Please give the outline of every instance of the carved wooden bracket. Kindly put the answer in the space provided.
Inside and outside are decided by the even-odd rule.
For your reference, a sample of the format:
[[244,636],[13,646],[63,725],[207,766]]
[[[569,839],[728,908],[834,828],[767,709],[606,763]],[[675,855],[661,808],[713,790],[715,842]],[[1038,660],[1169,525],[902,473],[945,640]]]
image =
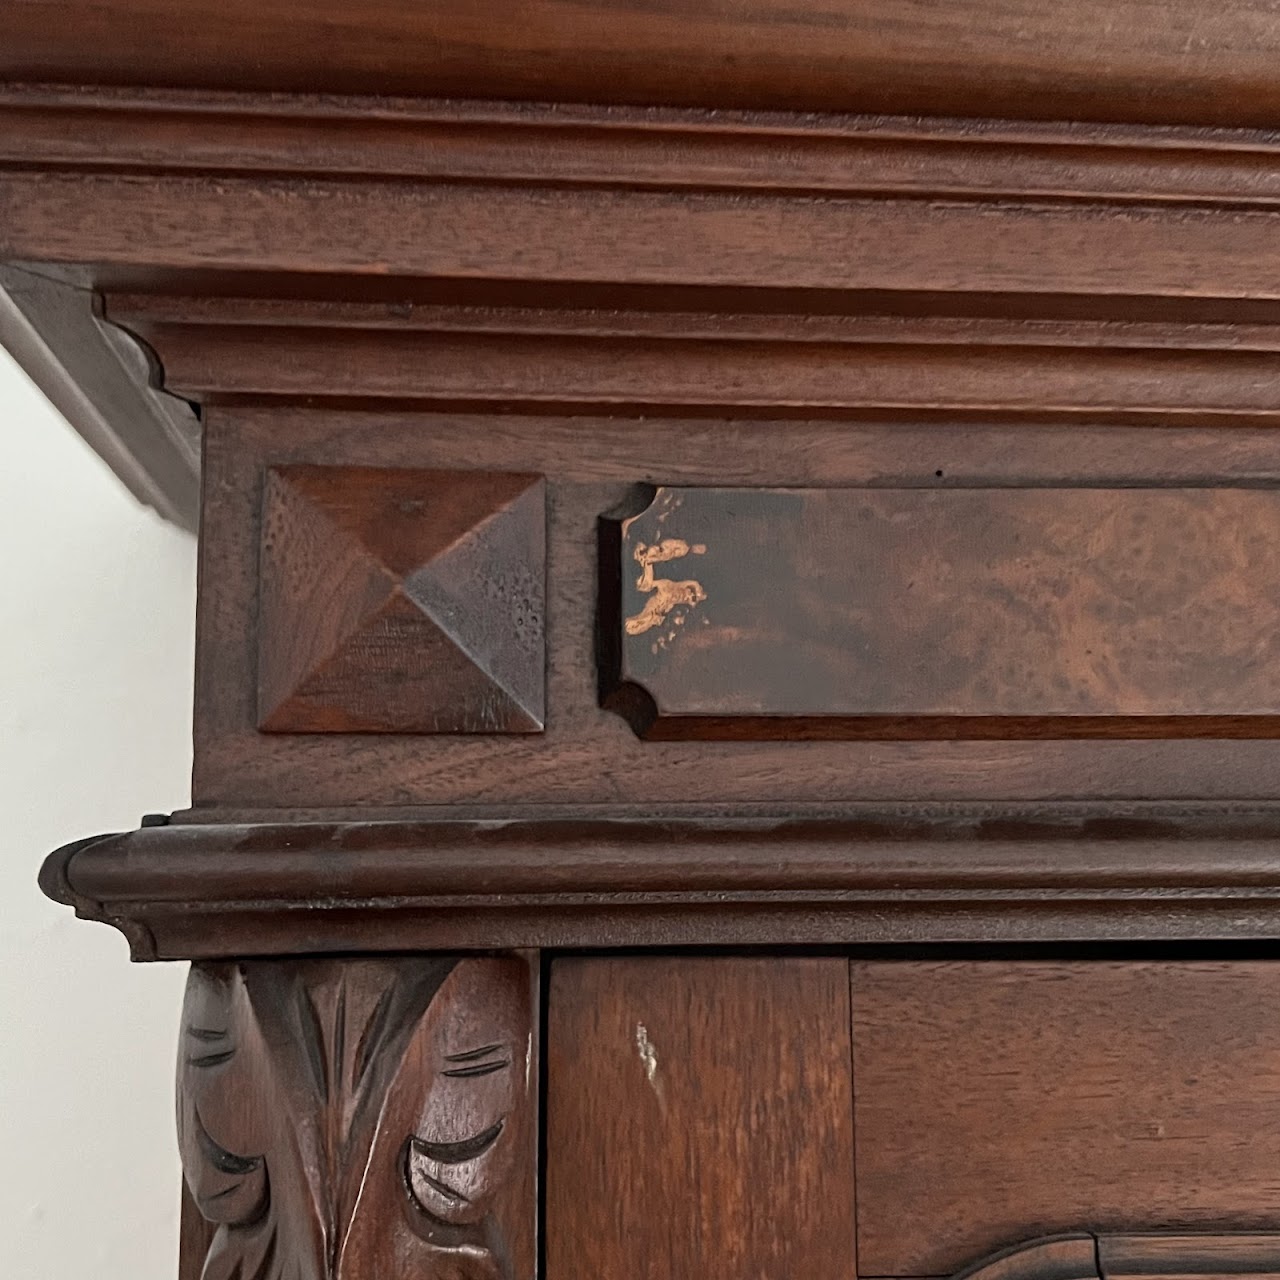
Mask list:
[[536,1130],[535,981],[527,960],[513,957],[454,960],[442,957],[229,963],[193,966],[186,995],[178,1069],[178,1128],[186,1180],[200,1214],[217,1227],[203,1267],[203,1280],[364,1280],[377,1276],[418,1276],[441,1280],[530,1280],[534,1267]]

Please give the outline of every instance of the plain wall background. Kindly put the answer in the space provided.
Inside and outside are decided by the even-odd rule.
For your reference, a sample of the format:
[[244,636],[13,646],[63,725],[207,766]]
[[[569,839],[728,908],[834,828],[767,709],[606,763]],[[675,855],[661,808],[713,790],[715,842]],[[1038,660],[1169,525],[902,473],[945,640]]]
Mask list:
[[43,854],[77,837],[135,827],[143,813],[184,808],[189,800],[195,541],[140,507],[0,350],[0,805],[6,836],[0,856],[0,1222],[0,1273],[8,1280],[167,1280],[175,1270],[180,1175],[173,1132],[172,1076],[185,964],[131,965],[123,937],[44,899],[35,884]]

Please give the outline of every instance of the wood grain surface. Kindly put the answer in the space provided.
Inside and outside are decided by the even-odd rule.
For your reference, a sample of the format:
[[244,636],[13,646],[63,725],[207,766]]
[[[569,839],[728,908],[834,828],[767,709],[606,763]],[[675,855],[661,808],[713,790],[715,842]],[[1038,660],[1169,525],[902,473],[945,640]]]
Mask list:
[[345,467],[272,468],[264,484],[258,625],[259,728],[274,732],[508,733],[541,731],[544,715],[545,486],[538,476],[500,473]]
[[944,1275],[1005,1244],[1062,1231],[1267,1230],[1280,1212],[1280,1041],[1273,1012],[1280,989],[1280,966],[1266,962],[856,962],[852,965],[860,1260],[864,1275]]
[[757,817],[605,820],[589,809],[575,819],[543,805],[515,819],[508,810],[478,821],[448,820],[391,821],[387,809],[353,822],[281,821],[261,813],[253,823],[185,821],[72,844],[49,855],[40,882],[48,896],[125,932],[137,959],[436,948],[832,944],[866,942],[1270,939],[1280,926],[1280,817],[1273,806],[1137,806],[1113,803],[1088,806],[903,806],[889,811],[853,807],[843,819]]
[[613,668],[602,673],[605,698],[645,737],[670,739],[765,738],[1270,737],[1280,734],[1280,622],[1266,585],[1280,576],[1280,494],[1272,490],[1113,489],[781,490],[660,487],[643,498],[641,511],[602,521],[602,638]]
[[[178,1130],[185,1177],[194,1205],[216,1228],[203,1261],[202,1280],[364,1280],[372,1275],[403,1273],[449,1280],[531,1280],[535,1267],[538,998],[535,961],[518,956],[459,959],[440,955],[379,959],[256,962],[193,967],[184,1004],[178,1064]],[[183,1251],[201,1248],[197,1232],[187,1231]]]
[[637,0],[442,1],[428,5],[386,0],[353,8],[339,0],[292,0],[265,8],[246,0],[190,0],[179,7],[152,0],[25,0],[6,15],[0,77],[13,80],[179,85],[282,91],[375,92],[633,103],[665,102],[918,113],[1273,124],[1280,98],[1276,67],[1280,41],[1271,7],[1262,0],[1212,7],[1203,0],[1177,0],[1161,7],[1158,22],[1139,0],[1047,6],[1032,0],[972,0],[940,6],[921,0],[900,0],[888,11],[869,0],[750,0],[694,7]]
[[546,1280],[574,1280],[586,1276],[705,1276],[709,1280],[753,1280],[757,1277],[819,1276],[839,1280],[856,1277],[847,963],[840,959],[601,958],[558,960],[552,966],[549,996],[546,1186]]
[[[558,804],[642,805],[646,814],[689,803],[824,804],[858,801],[1189,797],[1246,799],[1273,796],[1280,752],[1275,742],[1193,738],[1160,742],[840,742],[659,743],[639,741],[624,720],[600,707],[594,661],[598,580],[597,517],[632,500],[638,480],[677,485],[813,487],[1066,489],[1211,486],[1243,491],[1280,481],[1280,436],[1270,430],[1018,423],[789,421],[548,415],[215,405],[206,412],[206,483],[218,498],[206,506],[202,552],[204,592],[199,615],[194,805],[222,810],[384,804]],[[545,733],[484,740],[259,734],[254,689],[256,653],[248,620],[256,605],[259,541],[256,488],[264,464],[350,465],[354,457],[371,466],[513,470],[547,475],[547,721]]]

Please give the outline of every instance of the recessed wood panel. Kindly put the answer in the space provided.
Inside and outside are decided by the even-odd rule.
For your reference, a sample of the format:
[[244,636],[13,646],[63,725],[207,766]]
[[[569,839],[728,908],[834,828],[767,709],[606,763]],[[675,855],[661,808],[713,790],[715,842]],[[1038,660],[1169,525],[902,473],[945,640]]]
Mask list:
[[855,1269],[847,963],[841,959],[647,959],[558,960],[553,967],[549,994],[546,1246],[548,1280],[622,1276],[749,1280],[805,1276],[853,1280]]
[[603,696],[645,736],[657,738],[1268,737],[1280,733],[1280,611],[1271,585],[1280,579],[1280,493],[1268,489],[1004,489],[817,490],[660,488],[633,514],[602,521]]
[[1193,963],[855,963],[852,968],[860,1261],[865,1276],[946,1275],[991,1251],[1040,1235],[1072,1231],[1265,1230],[1280,1218],[1280,965],[1262,962]]

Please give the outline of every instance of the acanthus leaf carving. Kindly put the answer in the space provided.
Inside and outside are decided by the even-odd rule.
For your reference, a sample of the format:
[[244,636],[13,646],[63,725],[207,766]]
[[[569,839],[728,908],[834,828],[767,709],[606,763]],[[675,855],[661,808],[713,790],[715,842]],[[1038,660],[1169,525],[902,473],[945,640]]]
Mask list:
[[193,967],[187,990],[178,1071],[178,1124],[185,1174],[196,1207],[217,1228],[204,1264],[201,1280],[347,1280],[381,1274],[441,1280],[527,1280],[532,1271],[534,1200],[534,985],[527,960],[512,956],[455,960],[441,957],[203,964]]

